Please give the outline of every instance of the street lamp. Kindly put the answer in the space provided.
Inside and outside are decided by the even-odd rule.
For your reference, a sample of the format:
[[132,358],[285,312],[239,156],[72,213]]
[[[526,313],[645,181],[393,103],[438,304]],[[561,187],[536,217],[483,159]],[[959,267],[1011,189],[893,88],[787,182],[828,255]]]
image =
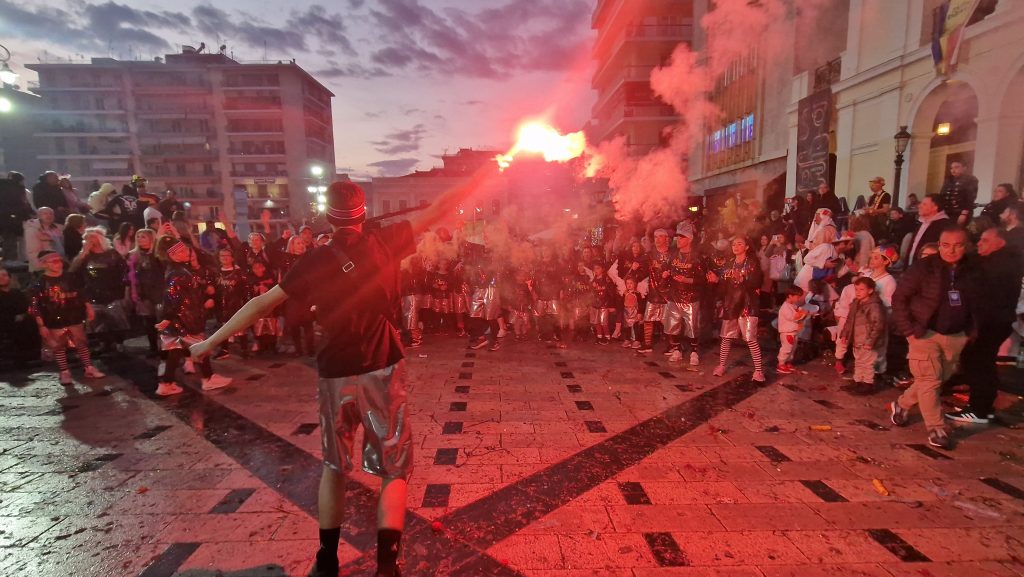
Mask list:
[[11,57],[10,51],[4,46],[0,44],[0,86],[14,85],[17,80],[18,76],[10,67],[8,63]]
[[0,113],[10,113],[13,109],[13,105],[11,101],[5,97],[0,96]]
[[322,166],[317,165],[313,165],[310,169],[311,174],[315,177],[319,178],[323,176],[324,170]]
[[894,162],[895,166],[894,185],[892,196],[892,207],[899,207],[899,199],[902,167],[904,160],[904,153],[913,135],[907,130],[908,126],[903,125],[898,132],[894,135],[896,156]]

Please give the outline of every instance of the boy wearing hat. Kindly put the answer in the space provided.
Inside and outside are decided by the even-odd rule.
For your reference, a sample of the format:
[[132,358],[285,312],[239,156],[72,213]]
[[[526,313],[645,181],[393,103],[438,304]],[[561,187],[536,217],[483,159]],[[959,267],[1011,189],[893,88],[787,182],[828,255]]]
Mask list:
[[400,261],[415,252],[415,235],[437,224],[483,184],[496,167],[489,165],[478,170],[469,180],[444,194],[412,222],[402,221],[371,231],[363,229],[366,211],[364,190],[352,182],[340,181],[329,186],[326,217],[334,232],[331,244],[312,250],[287,273],[280,285],[251,300],[210,338],[192,348],[201,359],[230,337],[291,298],[316,307],[318,320],[328,337],[318,356],[319,396],[324,466],[319,490],[320,543],[313,575],[335,577],[340,572],[337,550],[341,532],[346,476],[354,467],[352,451],[358,426],[365,428],[361,465],[366,472],[382,477],[377,516],[378,526],[377,577],[399,576],[398,559],[406,508],[407,481],[412,469],[413,453],[406,401],[406,370],[396,314],[401,304]]
[[669,244],[670,233],[665,229],[657,229],[654,233],[654,247],[650,252],[648,262],[649,289],[644,317],[644,338],[642,347],[636,351],[640,354],[650,353],[653,349],[654,323],[664,322],[667,306],[671,281],[670,262],[672,258],[672,254]]
[[699,365],[699,346],[698,339],[700,334],[699,317],[701,306],[700,298],[703,281],[706,277],[706,267],[692,246],[694,231],[691,224],[683,222],[677,228],[675,238],[676,247],[669,265],[670,276],[669,293],[669,301],[666,306],[664,322],[664,329],[669,341],[669,362],[683,362],[683,338],[687,340],[690,348],[689,365],[694,368]]
[[62,385],[71,386],[73,382],[67,359],[67,347],[73,342],[87,378],[101,378],[106,376],[92,365],[84,323],[94,317],[93,309],[86,299],[76,276],[65,273],[63,258],[56,251],[44,250],[37,255],[43,271],[30,290],[31,305],[29,311],[35,319],[43,342],[52,351],[60,372],[59,378]]

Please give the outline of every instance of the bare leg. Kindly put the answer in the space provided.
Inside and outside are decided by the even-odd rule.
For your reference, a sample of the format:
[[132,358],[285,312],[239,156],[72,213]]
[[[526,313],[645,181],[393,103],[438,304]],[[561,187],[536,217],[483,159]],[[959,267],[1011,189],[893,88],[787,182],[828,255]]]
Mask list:
[[383,479],[378,503],[377,520],[379,529],[391,529],[400,531],[404,529],[406,513],[407,483],[405,479],[397,478]]

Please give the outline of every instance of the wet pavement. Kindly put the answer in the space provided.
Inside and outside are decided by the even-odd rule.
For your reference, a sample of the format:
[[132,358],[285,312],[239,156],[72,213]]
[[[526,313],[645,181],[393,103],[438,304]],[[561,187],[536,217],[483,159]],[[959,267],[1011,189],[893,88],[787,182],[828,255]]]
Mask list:
[[[656,353],[642,359],[617,346],[577,345],[561,351],[536,342],[509,344],[496,352],[465,350],[461,339],[439,337],[409,354],[416,469],[409,488],[410,516],[404,544],[404,575],[696,577],[715,576],[1024,576],[1024,403],[1004,392],[999,399],[1002,424],[956,429],[954,452],[929,449],[919,416],[906,429],[891,426],[886,408],[896,389],[865,398],[838,392],[841,382],[820,360],[761,388],[749,382],[750,367],[735,366],[722,378],[711,377],[712,356],[695,372]],[[155,362],[128,357],[99,363],[111,376],[63,388],[52,370],[0,374],[0,575],[295,576],[307,574],[317,545],[316,502],[320,448],[314,371],[310,362],[286,358],[214,361],[217,370],[236,379],[231,388],[203,394],[192,376],[185,394],[168,400],[155,397]],[[378,482],[358,472],[350,480],[349,514],[340,554],[346,575],[371,575],[375,554],[373,508]]]

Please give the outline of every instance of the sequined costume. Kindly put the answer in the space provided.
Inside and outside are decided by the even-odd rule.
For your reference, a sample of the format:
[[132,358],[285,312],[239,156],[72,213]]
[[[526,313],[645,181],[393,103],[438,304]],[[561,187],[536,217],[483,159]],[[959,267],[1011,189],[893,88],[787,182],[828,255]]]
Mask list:
[[651,322],[661,322],[664,318],[666,305],[669,301],[669,294],[671,282],[670,278],[663,277],[663,273],[670,271],[670,265],[672,258],[672,251],[668,250],[661,252],[654,248],[651,252],[648,262],[648,268],[649,286],[644,321]]
[[42,319],[45,327],[49,329],[59,329],[84,323],[86,319],[86,302],[79,278],[69,273],[65,273],[58,277],[42,275],[31,285],[29,292],[31,303],[29,311],[29,315]]
[[222,268],[217,273],[215,281],[216,292],[215,299],[217,320],[222,323],[230,319],[250,298],[250,286],[248,276],[238,266],[227,270]]
[[[668,289],[669,303],[667,304],[663,321],[665,333],[669,335],[679,335],[691,340],[696,338],[700,331],[700,306],[701,294],[707,271],[703,259],[692,249],[685,254],[675,250],[669,265],[670,276]],[[682,282],[676,278],[681,276]]]
[[611,312],[614,308],[616,303],[616,291],[613,281],[606,275],[602,273],[600,276],[595,276],[590,285],[591,295],[591,300],[589,314],[591,324],[600,326],[606,328],[610,317]]
[[201,276],[192,271],[188,264],[171,262],[168,267],[165,276],[166,285],[163,304],[163,320],[168,322],[167,326],[160,331],[161,350],[185,348],[202,340],[205,327],[205,313],[204,304],[210,297],[205,294],[206,284]]

